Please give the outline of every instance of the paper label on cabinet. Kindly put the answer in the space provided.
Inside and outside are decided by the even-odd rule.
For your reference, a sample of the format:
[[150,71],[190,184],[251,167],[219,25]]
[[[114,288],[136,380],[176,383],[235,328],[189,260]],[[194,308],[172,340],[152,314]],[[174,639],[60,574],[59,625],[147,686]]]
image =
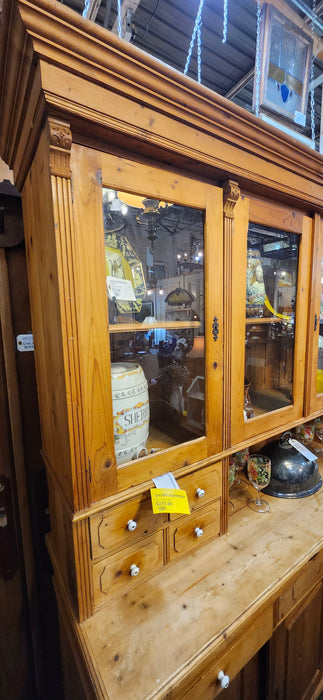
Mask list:
[[190,514],[190,510],[186,492],[181,489],[171,489],[154,488],[150,490],[151,495],[153,514],[162,513]]
[[131,281],[126,279],[111,277],[113,276],[107,276],[107,289],[110,300],[114,298],[117,300],[124,301],[136,301],[136,299]]
[[290,438],[288,443],[292,446],[299,452],[307,459],[310,461],[313,461],[317,459],[315,455],[306,447],[298,441],[295,439]]
[[174,475],[170,471],[152,479],[157,489],[178,489],[180,488],[176,481]]

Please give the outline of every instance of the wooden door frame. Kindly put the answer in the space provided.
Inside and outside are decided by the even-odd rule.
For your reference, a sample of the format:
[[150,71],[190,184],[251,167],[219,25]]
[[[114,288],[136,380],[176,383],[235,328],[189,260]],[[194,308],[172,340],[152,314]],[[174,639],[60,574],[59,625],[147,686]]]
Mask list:
[[[230,440],[232,446],[244,440],[250,440],[264,433],[276,433],[280,426],[286,429],[292,422],[301,418],[304,412],[305,361],[306,353],[306,335],[308,312],[308,300],[313,220],[302,211],[243,193],[235,208],[235,244],[232,251],[233,259],[232,270],[241,270],[240,274],[232,276],[232,288],[233,308],[231,332],[232,337],[231,423]],[[293,404],[245,421],[243,417],[243,404],[245,361],[245,311],[246,297],[245,272],[242,272],[241,261],[247,258],[247,235],[249,221],[263,225],[269,223],[272,227],[286,230],[301,236],[299,251],[298,278],[298,291],[295,322],[295,335],[293,375]]]
[[[122,490],[146,481],[166,471],[197,463],[220,452],[222,447],[223,300],[222,238],[223,218],[223,189],[153,164],[146,164],[118,155],[109,154],[73,144],[71,158],[76,236],[78,243],[75,253],[77,257],[76,270],[76,298],[78,302],[78,313],[79,357],[82,389],[85,442],[91,464],[91,502],[95,501],[107,495],[103,488],[103,482],[100,476],[102,469],[95,457],[98,445],[104,445],[106,471],[110,473],[110,486],[117,478],[117,490]],[[208,380],[206,392],[206,436],[168,449],[116,468],[114,450],[113,419],[109,365],[108,308],[106,300],[106,281],[103,227],[102,185],[117,190],[122,190],[206,210],[205,287],[208,291],[205,308],[206,346],[206,363]],[[89,353],[89,338],[93,329],[89,326],[96,319],[95,353]],[[96,435],[93,429],[94,417],[91,405],[100,406],[100,421],[96,420]],[[216,343],[212,338],[212,325],[216,315],[219,331]],[[99,366],[100,380],[94,385],[95,376],[94,365]],[[214,260],[218,262],[215,275]]]

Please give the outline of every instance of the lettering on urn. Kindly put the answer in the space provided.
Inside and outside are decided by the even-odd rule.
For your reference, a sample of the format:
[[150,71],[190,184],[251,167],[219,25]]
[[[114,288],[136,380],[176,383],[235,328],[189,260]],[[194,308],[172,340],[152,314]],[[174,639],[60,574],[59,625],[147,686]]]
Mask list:
[[143,456],[148,453],[145,446],[149,433],[149,421],[150,415],[148,393],[148,385],[142,368],[139,364],[132,362],[120,362],[111,364],[114,434],[116,459],[118,464]]

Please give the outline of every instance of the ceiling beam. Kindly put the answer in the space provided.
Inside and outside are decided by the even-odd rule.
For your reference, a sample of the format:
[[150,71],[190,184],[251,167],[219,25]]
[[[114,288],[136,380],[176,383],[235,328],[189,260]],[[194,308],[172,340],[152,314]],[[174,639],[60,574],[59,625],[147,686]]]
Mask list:
[[[309,8],[303,0],[290,0],[296,7],[302,11],[309,20],[314,25],[323,33],[323,24],[321,20],[317,14],[317,9],[315,13],[310,7]],[[304,20],[304,21],[307,25],[309,23]]]
[[230,100],[234,98],[253,78],[255,69],[254,70],[254,66],[246,75],[241,78],[239,82],[234,85],[225,95],[226,98]]
[[[320,20],[321,18],[323,7],[323,0],[319,0],[321,1],[317,3],[315,11],[316,17],[318,17]],[[308,24],[310,24],[311,20],[310,17],[306,17],[304,21]]]
[[317,87],[323,83],[323,73],[322,73],[314,80],[309,85],[309,90],[315,89]]
[[86,14],[86,18],[95,22],[101,3],[101,0],[90,0],[88,11]]
[[106,4],[105,11],[103,26],[107,29],[109,25],[109,21],[111,12],[112,0],[106,0]]
[[[121,28],[122,38],[126,40],[126,41],[130,41],[132,36],[131,21],[129,23],[129,18],[132,17],[140,2],[140,0],[123,0],[121,7]],[[119,25],[118,18],[117,16],[111,31],[117,35],[119,31]]]

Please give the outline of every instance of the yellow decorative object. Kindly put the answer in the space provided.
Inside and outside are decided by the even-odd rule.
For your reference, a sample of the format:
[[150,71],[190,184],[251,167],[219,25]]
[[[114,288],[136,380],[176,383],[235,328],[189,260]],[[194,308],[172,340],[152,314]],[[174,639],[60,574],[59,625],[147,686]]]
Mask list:
[[246,292],[246,315],[249,317],[263,317],[263,309],[265,297],[265,288],[261,256],[260,251],[251,249],[248,249],[247,254]]
[[[126,237],[122,235],[113,233],[113,234],[105,233],[105,240],[106,274],[108,278],[112,278],[129,281],[133,289],[134,297],[134,301],[120,298],[116,302],[119,313],[123,313],[140,312],[142,307],[142,301],[146,293],[146,287],[142,264]],[[111,294],[108,287],[108,294],[111,299]]]
[[291,320],[291,316],[290,316],[286,314],[282,314],[276,311],[275,310],[270,303],[268,298],[266,294],[265,297],[265,305],[271,313],[273,313],[274,316],[280,318],[284,320]]

